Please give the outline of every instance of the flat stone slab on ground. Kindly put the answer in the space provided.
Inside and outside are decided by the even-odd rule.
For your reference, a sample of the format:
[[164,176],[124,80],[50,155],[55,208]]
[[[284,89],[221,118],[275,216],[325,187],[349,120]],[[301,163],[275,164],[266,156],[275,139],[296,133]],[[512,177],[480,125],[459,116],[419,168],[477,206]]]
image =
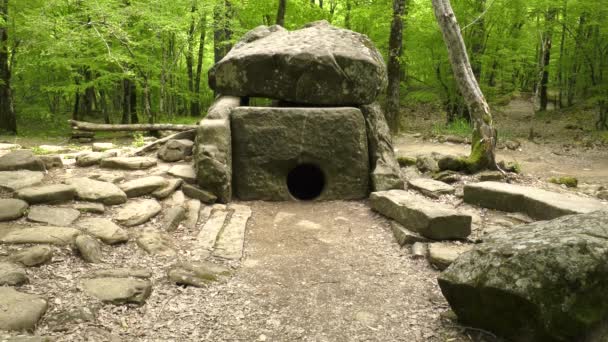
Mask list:
[[226,276],[230,274],[230,270],[228,268],[209,262],[203,261],[201,262],[183,262],[172,266],[167,273],[170,280],[179,285],[186,285],[198,287],[205,287],[210,283],[218,280],[222,276]]
[[449,266],[462,254],[472,249],[474,245],[458,245],[442,243],[433,243],[428,245],[428,256],[429,262],[439,270],[444,270]]
[[99,164],[102,159],[116,157],[118,153],[114,152],[85,152],[76,156],[76,165],[82,167],[87,167]]
[[508,212],[522,212],[527,214],[531,217],[540,220],[551,219],[570,214],[580,214],[587,213],[599,210],[608,210],[608,206],[595,199],[581,197],[569,194],[565,194],[548,191],[532,187],[496,182],[480,182],[482,183],[468,184],[464,186],[464,201],[469,204],[478,205],[486,208],[495,209]]
[[127,195],[128,198],[143,196],[151,193],[155,191],[168,185],[168,180],[160,176],[151,176],[147,177],[139,178],[120,184],[119,186]]
[[192,251],[192,254],[200,258],[210,255],[221,231],[228,216],[228,211],[224,210],[216,210],[211,213],[211,215],[202,227],[197,236],[195,244]]
[[48,262],[52,260],[53,254],[53,250],[49,246],[39,245],[25,248],[9,256],[9,259],[14,262],[21,264],[27,267],[39,266]]
[[451,194],[455,193],[455,188],[452,186],[443,182],[431,179],[423,178],[416,178],[418,179],[409,180],[408,182],[409,188],[413,189],[429,197],[433,198],[437,198],[442,195]]
[[37,323],[47,310],[47,302],[42,298],[38,296],[19,292],[9,287],[0,287],[0,313],[0,330],[15,331],[33,331]]
[[130,278],[117,278],[98,278],[86,279],[82,281],[83,290],[88,294],[104,302],[114,304],[124,304],[128,303],[143,304],[150,295],[152,290],[152,285],[150,281],[146,280]]
[[104,159],[100,162],[100,166],[103,168],[117,169],[132,170],[139,170],[148,169],[152,167],[157,165],[157,161],[155,158],[143,157],[114,157]]
[[111,269],[103,269],[91,271],[90,273],[84,275],[83,277],[90,278],[137,278],[148,279],[152,277],[152,272],[148,270],[140,268],[113,268]]
[[430,240],[422,236],[415,232],[409,230],[399,223],[395,221],[391,221],[391,227],[394,236],[400,246],[411,245],[417,242],[428,242]]
[[103,214],[105,211],[105,206],[101,203],[88,203],[84,202],[86,203],[78,203],[74,204],[73,208],[79,211],[84,213],[88,213]]
[[49,170],[56,168],[63,168],[64,164],[63,160],[60,155],[41,155],[43,156],[39,156],[40,160],[44,163],[46,169]]
[[188,184],[182,184],[182,192],[187,196],[193,199],[197,199],[204,203],[208,204],[212,204],[216,202],[217,198],[215,195],[207,191],[201,189],[195,186]]
[[15,196],[26,201],[30,204],[53,203],[58,203],[70,201],[74,199],[76,195],[76,189],[74,186],[63,184],[53,184],[51,185],[46,185],[23,188],[17,191]]
[[469,236],[471,232],[471,223],[472,219],[470,215],[460,213],[444,204],[433,202],[419,195],[412,194],[403,190],[392,190],[388,191],[371,193],[370,201],[371,207],[378,212],[397,221],[406,228],[416,232],[425,237],[436,240],[457,239],[463,239]]
[[81,232],[77,229],[65,227],[43,226],[30,227],[26,228],[14,225],[2,225],[0,228],[0,242],[10,244],[44,244],[65,245],[69,245],[73,243],[75,239]]
[[163,199],[171,195],[182,185],[183,181],[182,179],[176,179],[172,178],[168,180],[167,184],[163,187],[156,190],[151,194],[152,196],[158,199]]
[[198,221],[201,206],[201,202],[197,199],[193,199],[187,201],[185,205],[186,209],[186,217],[183,223],[186,228],[191,229],[195,228]]
[[99,242],[94,238],[88,235],[83,234],[76,237],[75,242],[75,246],[83,260],[89,263],[101,263],[103,262],[101,246]]
[[80,212],[77,210],[69,208],[61,208],[45,206],[34,206],[29,209],[29,212],[27,218],[30,221],[47,224],[53,226],[69,226],[80,216]]
[[165,211],[162,226],[165,231],[170,232],[175,231],[178,227],[185,217],[186,213],[186,209],[182,206],[175,207],[171,207]]
[[0,157],[0,171],[12,171],[21,170],[42,171],[46,171],[45,166],[43,162],[39,158],[34,155],[32,151],[26,150],[17,150]]
[[159,213],[162,208],[158,201],[151,199],[143,199],[139,200],[136,200],[129,202],[119,210],[114,218],[119,223],[127,227],[143,224]]
[[129,240],[129,236],[126,230],[123,229],[108,219],[102,218],[87,218],[80,220],[76,225],[88,233],[98,238],[106,244],[113,244],[125,242]]
[[176,248],[174,242],[168,234],[162,233],[155,230],[145,230],[141,232],[137,238],[137,245],[144,250],[150,254],[154,255],[167,256],[174,256],[176,253]]
[[112,143],[93,143],[92,148],[93,151],[96,152],[103,152],[117,147]]
[[20,265],[10,262],[0,261],[0,286],[17,286],[29,282],[24,268]]
[[127,196],[119,187],[112,183],[95,180],[87,178],[73,178],[66,181],[67,184],[73,185],[76,189],[76,196],[79,200],[103,203],[106,205],[115,205],[125,203],[127,200]]
[[214,248],[213,255],[217,257],[232,260],[238,260],[242,259],[246,226],[251,216],[252,212],[248,206],[235,204],[228,207],[234,210],[229,221],[220,233]]
[[0,199],[0,221],[9,221],[18,219],[22,217],[26,211],[28,207],[27,202],[19,199]]
[[171,168],[168,172],[168,174],[181,179],[190,184],[194,184],[196,180],[196,173],[193,166],[191,165],[175,165],[171,167]]
[[39,171],[22,170],[18,171],[0,171],[0,188],[4,188],[12,191],[37,185],[41,183],[44,177],[44,173]]

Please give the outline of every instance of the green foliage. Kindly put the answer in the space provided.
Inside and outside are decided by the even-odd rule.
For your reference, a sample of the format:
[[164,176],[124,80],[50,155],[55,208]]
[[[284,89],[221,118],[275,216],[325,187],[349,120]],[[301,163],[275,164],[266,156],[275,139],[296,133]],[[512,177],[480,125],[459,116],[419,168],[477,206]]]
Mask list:
[[470,136],[472,132],[472,129],[468,121],[464,119],[458,119],[454,121],[446,124],[442,123],[435,123],[432,130],[434,134],[439,135],[447,135],[466,136]]
[[132,146],[138,148],[143,146],[146,144],[145,141],[144,136],[142,133],[138,132],[133,134],[133,139]]
[[547,180],[551,183],[552,183],[560,185],[564,185],[570,188],[574,188],[578,186],[578,182],[577,178],[568,176],[563,176],[565,177],[552,177]]

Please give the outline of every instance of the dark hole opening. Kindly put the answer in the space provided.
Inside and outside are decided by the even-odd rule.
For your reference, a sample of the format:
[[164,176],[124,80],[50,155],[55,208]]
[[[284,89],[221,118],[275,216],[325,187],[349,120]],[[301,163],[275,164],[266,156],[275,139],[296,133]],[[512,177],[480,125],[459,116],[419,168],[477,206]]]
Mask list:
[[321,169],[317,166],[313,164],[301,164],[292,169],[287,176],[287,184],[290,194],[297,199],[302,200],[313,200],[320,196],[325,186],[325,177]]

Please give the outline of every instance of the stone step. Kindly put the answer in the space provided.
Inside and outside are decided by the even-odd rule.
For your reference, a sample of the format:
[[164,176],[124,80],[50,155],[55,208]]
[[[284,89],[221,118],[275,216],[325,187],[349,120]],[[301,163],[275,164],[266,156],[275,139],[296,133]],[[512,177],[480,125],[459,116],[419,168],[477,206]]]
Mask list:
[[400,223],[406,228],[416,232],[425,237],[436,240],[457,239],[463,239],[469,236],[471,232],[471,216],[457,211],[446,205],[428,200],[422,196],[402,190],[389,190],[391,191],[375,192],[370,195],[370,202],[372,209]]
[[230,220],[221,232],[216,242],[213,255],[224,259],[235,260],[240,260],[243,254],[245,234],[247,223],[252,214],[251,209],[247,206],[234,204],[229,206],[230,209],[234,209],[234,212],[230,218]]
[[464,187],[464,201],[467,203],[493,209],[509,212],[522,212],[527,214],[534,219],[543,220],[551,219],[570,214],[581,214],[601,210],[607,210],[608,206],[597,200],[573,195],[553,192],[532,187],[496,182],[487,181],[473,184],[469,184]]
[[192,252],[194,256],[203,259],[209,256],[212,252],[219,234],[224,225],[229,213],[227,210],[214,210],[211,214],[206,222],[202,227],[196,239]]

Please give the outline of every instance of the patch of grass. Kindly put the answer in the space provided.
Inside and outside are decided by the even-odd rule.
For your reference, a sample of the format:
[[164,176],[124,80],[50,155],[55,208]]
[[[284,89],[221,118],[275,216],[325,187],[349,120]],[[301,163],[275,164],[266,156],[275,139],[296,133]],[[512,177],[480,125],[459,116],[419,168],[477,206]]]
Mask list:
[[145,145],[144,135],[142,133],[138,132],[133,134],[133,139],[132,146],[139,148]]
[[432,132],[437,135],[447,135],[466,136],[470,136],[472,133],[472,128],[469,124],[465,119],[458,119],[451,123],[447,124],[441,124],[437,123],[433,125]]
[[33,146],[31,149],[32,152],[36,155],[46,155],[51,154],[54,152],[46,150],[38,146]]
[[578,184],[578,182],[577,178],[569,176],[566,176],[562,177],[553,177],[548,179],[549,182],[560,185],[565,185],[570,188],[576,188]]

